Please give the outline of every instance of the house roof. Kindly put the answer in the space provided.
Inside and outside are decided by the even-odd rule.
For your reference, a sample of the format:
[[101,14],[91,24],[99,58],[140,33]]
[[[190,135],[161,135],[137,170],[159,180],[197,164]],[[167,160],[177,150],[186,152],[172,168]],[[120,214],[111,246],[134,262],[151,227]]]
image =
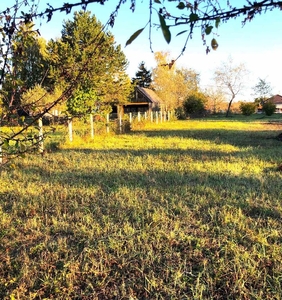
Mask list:
[[158,104],[160,104],[162,101],[160,97],[152,90],[147,88],[141,87],[136,86],[138,87],[136,87],[137,91],[138,91],[145,97],[150,101],[153,103]]
[[268,101],[269,101],[275,104],[282,104],[282,96],[277,94],[278,95],[275,95],[268,99]]

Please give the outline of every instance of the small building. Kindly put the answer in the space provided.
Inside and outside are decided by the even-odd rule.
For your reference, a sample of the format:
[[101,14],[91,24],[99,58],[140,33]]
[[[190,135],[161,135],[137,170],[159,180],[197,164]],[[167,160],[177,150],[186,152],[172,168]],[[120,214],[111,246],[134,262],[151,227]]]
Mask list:
[[278,95],[275,95],[268,99],[267,101],[274,103],[276,107],[276,113],[282,113],[282,96],[277,94]]
[[140,112],[143,113],[145,112],[150,113],[153,111],[159,111],[161,106],[162,101],[161,100],[156,94],[153,90],[150,89],[137,86],[135,89],[133,98],[131,101],[121,105],[118,105],[117,109],[117,113],[120,114],[136,113]]

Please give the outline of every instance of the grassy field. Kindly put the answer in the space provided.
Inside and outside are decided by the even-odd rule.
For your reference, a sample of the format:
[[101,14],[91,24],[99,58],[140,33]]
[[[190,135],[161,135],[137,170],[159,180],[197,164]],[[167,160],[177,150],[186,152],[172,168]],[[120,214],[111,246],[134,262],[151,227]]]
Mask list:
[[221,299],[282,299],[282,173],[279,167],[282,163],[282,143],[274,139],[282,130],[281,123],[262,120],[242,121],[232,120],[195,120],[168,122],[156,125],[150,124],[127,135],[111,135],[97,136],[92,140],[77,131],[73,143],[63,142],[62,133],[57,133],[55,146],[49,138],[49,150],[44,157],[34,155],[15,160],[1,171],[0,200],[0,299]]

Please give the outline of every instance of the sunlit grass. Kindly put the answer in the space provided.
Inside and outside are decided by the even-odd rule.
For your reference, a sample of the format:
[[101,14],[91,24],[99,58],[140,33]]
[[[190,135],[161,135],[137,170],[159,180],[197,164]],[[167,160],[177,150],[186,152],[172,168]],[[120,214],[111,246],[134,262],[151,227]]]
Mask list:
[[148,123],[142,131],[134,131],[127,135],[97,135],[92,140],[84,127],[81,135],[77,126],[74,142],[68,142],[67,128],[59,128],[56,139],[62,141],[55,149],[47,147],[52,143],[51,137],[46,146],[47,152],[44,157],[34,155],[14,161],[1,171],[0,202],[0,294],[2,298],[29,299],[240,299],[280,299],[282,266],[281,227],[281,183],[282,175],[278,168],[281,163],[281,142],[274,139],[281,129],[278,125],[257,123],[202,121],[175,121],[156,125]]

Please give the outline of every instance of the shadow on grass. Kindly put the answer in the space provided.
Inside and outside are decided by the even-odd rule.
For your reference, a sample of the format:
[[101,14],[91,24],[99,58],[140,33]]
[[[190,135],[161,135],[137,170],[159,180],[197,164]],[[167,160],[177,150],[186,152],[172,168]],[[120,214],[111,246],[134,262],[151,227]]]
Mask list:
[[266,125],[265,130],[261,131],[232,130],[218,129],[185,129],[181,130],[177,129],[165,130],[158,130],[134,132],[137,135],[142,134],[148,137],[164,137],[162,138],[175,137],[193,139],[200,140],[204,140],[218,143],[218,144],[222,143],[240,147],[246,147],[250,146],[255,147],[272,147],[281,143],[276,138],[278,134],[282,132],[282,126],[275,126],[275,129],[268,130]]
[[253,114],[249,116],[245,116],[241,114],[232,114],[232,113],[227,117],[226,118],[226,114],[219,114],[209,115],[208,117],[204,118],[199,118],[199,120],[216,121],[229,121],[227,122],[233,121],[250,123],[253,122],[281,122],[282,124],[282,114],[278,113],[276,113],[270,116],[265,115],[264,113],[258,114]]
[[[276,172],[276,167],[265,169],[262,182],[250,174],[236,176],[227,171],[213,173],[205,169],[205,162],[210,162],[214,160],[220,160],[224,163],[233,162],[237,159],[243,159],[248,156],[255,156],[260,162],[281,157],[281,142],[274,139],[280,127],[274,130],[253,131],[214,129],[193,129],[132,132],[131,136],[138,138],[142,135],[146,137],[158,137],[165,138],[174,137],[207,141],[217,144],[228,144],[239,147],[238,151],[225,152],[214,149],[210,151],[190,148],[184,149],[171,148],[165,149],[160,148],[133,150],[124,148],[100,150],[92,149],[77,149],[57,150],[42,159],[53,164],[52,171],[41,163],[35,163],[26,168],[19,167],[22,173],[31,180],[36,180],[39,186],[49,185],[55,187],[55,194],[41,196],[52,201],[52,197],[59,197],[58,189],[65,188],[75,190],[83,196],[89,188],[88,196],[94,200],[97,196],[93,192],[96,188],[105,199],[110,198],[124,189],[142,191],[148,201],[161,206],[165,204],[169,206],[173,203],[172,208],[173,213],[178,214],[181,205],[186,205],[192,210],[200,205],[203,212],[214,206],[222,206],[228,204],[239,207],[251,217],[257,218],[258,216],[280,218],[280,214],[276,209],[274,204],[281,196],[281,189],[275,188],[281,185],[281,174]],[[128,157],[125,161],[129,163],[137,157],[149,166],[139,171],[133,171],[125,165],[121,167],[117,163],[118,168],[101,169],[98,164],[103,164],[105,160],[112,161],[118,160],[124,156]],[[202,162],[202,170],[179,170],[171,168],[162,170],[154,167],[154,160],[160,159],[164,162],[169,161],[177,166],[180,161],[196,161]],[[2,201],[7,202],[4,206],[8,212],[12,208],[9,200],[15,201],[24,197],[31,197],[26,190],[15,196],[13,192],[0,195]],[[61,156],[81,161],[85,166],[77,168],[77,163],[72,166],[67,162],[64,166],[57,157]],[[104,213],[109,214],[116,211],[112,207],[113,203],[102,199],[103,205],[110,207]],[[76,199],[80,196],[68,191],[66,197],[70,200]],[[87,165],[87,161],[97,161],[97,168],[91,164]],[[249,204],[249,201],[257,201],[257,205]],[[269,206],[267,209],[262,201],[267,201]]]
[[[124,190],[135,191],[134,197],[140,197],[140,201],[150,201],[153,205],[170,207],[170,211],[174,215],[181,213],[181,207],[186,206],[190,209],[203,212],[202,218],[206,218],[206,213],[210,208],[228,205],[239,208],[248,216],[254,218],[281,218],[281,214],[276,208],[277,199],[281,199],[281,189],[275,188],[282,185],[280,173],[274,173],[275,169],[268,169],[262,181],[251,174],[237,176],[226,171],[213,173],[206,169],[203,164],[203,170],[160,170],[152,165],[139,171],[128,170],[126,166],[119,169],[100,170],[99,166],[96,168],[84,166],[83,168],[62,168],[58,167],[51,172],[44,167],[38,166],[20,170],[31,179],[39,177],[38,188],[47,185],[53,186],[54,190],[51,195],[46,194],[40,197],[48,199],[52,202],[52,197],[60,198],[60,188],[72,190],[64,196],[69,202],[85,196],[103,205],[105,214],[114,215],[119,204],[109,200],[117,194],[123,196]],[[114,159],[126,153],[132,157],[136,155],[142,157],[148,154],[153,155],[175,155],[176,149],[155,149],[146,151],[122,150],[86,150],[77,151],[78,155],[85,154],[89,159],[98,159],[92,155],[107,153],[108,157]],[[23,191],[22,195],[13,193],[0,195],[1,202],[5,203],[3,207],[7,212],[12,209],[12,202],[29,196],[27,191]],[[207,151],[193,151],[193,159],[197,159],[201,156],[211,159],[219,158],[219,155],[229,157],[224,153],[215,153]],[[188,159],[187,153],[191,155],[191,151],[180,150],[175,160]],[[99,195],[103,195],[102,199],[98,200],[94,190],[99,191]],[[63,150],[69,152],[75,153],[75,150]],[[146,156],[143,163],[146,164]],[[238,153],[234,155],[243,155]]]

